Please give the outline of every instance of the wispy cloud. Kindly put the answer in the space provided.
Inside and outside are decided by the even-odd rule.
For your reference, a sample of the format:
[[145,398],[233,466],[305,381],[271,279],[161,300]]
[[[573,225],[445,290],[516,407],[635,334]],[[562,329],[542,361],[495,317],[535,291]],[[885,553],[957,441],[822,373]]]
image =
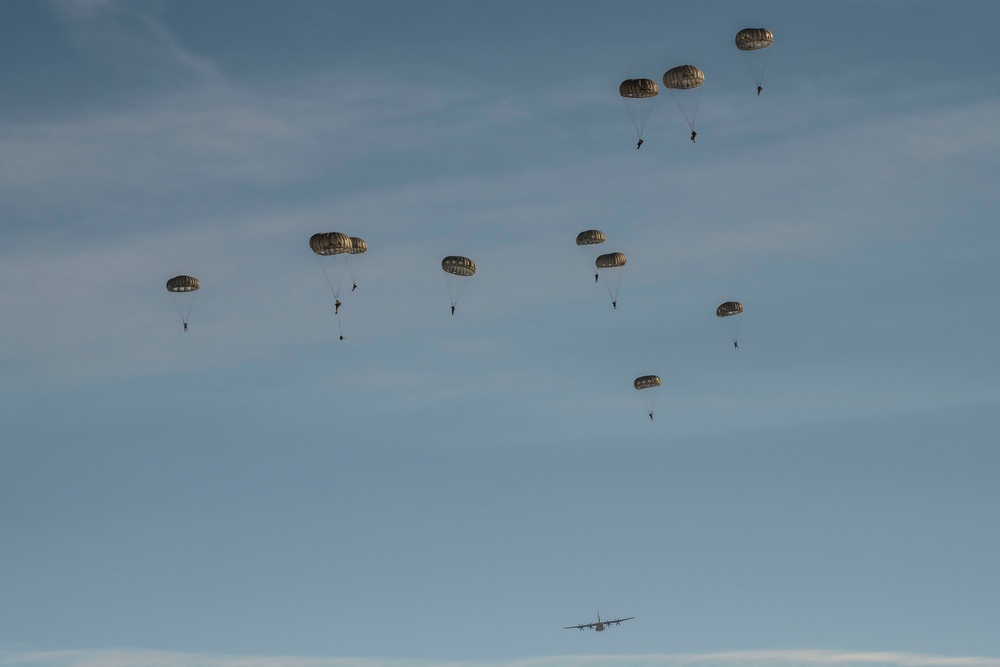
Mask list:
[[[567,86],[527,101],[514,92],[472,82],[458,90],[422,81],[372,86],[369,72],[336,73],[251,87],[233,86],[210,62],[185,50],[157,17],[157,6],[82,0],[55,4],[75,29],[111,31],[114,49],[132,49],[135,36],[153,36],[144,56],[196,75],[178,90],[138,96],[128,106],[15,123],[0,127],[1,280],[19,288],[0,295],[3,375],[13,386],[67,378],[154,373],[170,364],[161,326],[176,324],[161,283],[175,273],[201,273],[204,285],[192,323],[222,341],[228,329],[241,331],[239,344],[209,356],[217,363],[260,356],[274,340],[317,340],[332,324],[316,306],[324,287],[304,242],[313,231],[337,229],[368,237],[371,250],[364,271],[365,291],[380,301],[369,313],[372,333],[393,331],[399,320],[419,328],[433,326],[427,299],[444,294],[436,263],[445,253],[473,255],[482,270],[466,300],[505,314],[541,304],[564,303],[585,267],[571,240],[580,228],[603,227],[617,249],[629,255],[629,284],[662,284],[683,275],[707,276],[782,257],[835,257],[873,236],[916,233],[912,222],[934,205],[944,210],[964,197],[996,197],[992,174],[1000,148],[995,120],[1000,101],[886,119],[877,117],[813,132],[774,133],[766,146],[738,142],[729,154],[642,155],[597,153],[511,162],[486,174],[454,166],[439,172],[427,164],[485,136],[541,137],[537,128],[573,108],[578,117],[602,117],[605,98]],[[738,139],[749,123],[731,99],[715,108],[718,142]],[[773,124],[799,128],[784,112]],[[473,345],[496,350],[497,341],[482,338]],[[625,111],[617,108],[616,122],[627,130]]]
[[[474,256],[481,270],[465,301],[487,303],[496,314],[566,299],[567,288],[586,272],[571,239],[580,228],[605,227],[616,247],[629,255],[628,284],[660,284],[694,272],[702,277],[777,257],[837,256],[872,238],[911,234],[921,206],[947,207],[953,198],[991,196],[987,182],[973,174],[939,203],[930,204],[920,191],[935,188],[958,163],[988,161],[998,139],[988,133],[1000,108],[997,103],[887,122],[873,121],[855,128],[784,140],[754,166],[751,150],[673,171],[665,185],[660,170],[638,170],[619,159],[526,168],[491,178],[469,175],[420,184],[373,184],[371,191],[331,194],[310,187],[308,196],[296,198],[294,180],[337,167],[315,135],[331,141],[364,121],[347,111],[339,121],[330,120],[318,99],[288,103],[230,94],[203,99],[201,108],[136,108],[62,124],[15,128],[0,140],[0,210],[6,218],[0,278],[19,287],[0,296],[6,317],[0,327],[10,383],[24,384],[19,372],[55,379],[68,373],[101,376],[155,372],[169,355],[149,351],[170,348],[156,331],[176,323],[161,283],[175,273],[200,273],[206,288],[195,309],[194,326],[224,339],[226,326],[242,331],[239,346],[227,345],[215,363],[260,356],[276,336],[307,341],[330,331],[325,311],[316,306],[325,286],[305,244],[311,232],[336,228],[367,236],[371,250],[363,271],[364,293],[380,300],[368,319],[373,334],[394,330],[393,321],[424,328],[434,319],[427,299],[446,300],[437,257],[457,252]],[[948,126],[965,128],[947,151],[927,137]],[[248,185],[275,193],[263,204],[231,195]],[[773,205],[747,208],[741,201],[760,201],[761,195]],[[686,192],[683,204],[673,202],[674,190]],[[795,156],[823,156],[806,165]],[[262,323],[260,313],[282,315]],[[902,168],[905,179],[886,175]]]
[[1000,658],[976,656],[947,656],[901,652],[861,652],[826,650],[792,649],[679,654],[565,656],[538,657],[499,661],[447,661],[364,658],[329,658],[286,656],[232,656],[208,654],[118,650],[92,651],[9,652],[0,656],[0,665],[7,667],[29,667],[41,665],[48,667],[331,667],[585,667],[592,665],[619,665],[631,667],[754,667],[766,665],[780,665],[789,667],[1000,667]]
[[102,58],[111,66],[136,70],[144,67],[172,67],[176,71],[202,80],[220,82],[224,81],[224,76],[210,60],[186,49],[156,15],[164,4],[156,0],[141,2],[123,2],[119,0],[54,0],[51,4],[56,14],[68,27],[76,42],[90,53]]

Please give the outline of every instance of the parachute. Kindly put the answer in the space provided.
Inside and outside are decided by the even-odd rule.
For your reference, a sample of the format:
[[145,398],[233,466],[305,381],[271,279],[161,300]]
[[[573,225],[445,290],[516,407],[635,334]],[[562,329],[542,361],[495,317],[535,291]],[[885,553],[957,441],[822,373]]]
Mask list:
[[193,304],[194,294],[200,287],[200,282],[197,278],[187,275],[179,275],[169,279],[166,283],[166,290],[172,294],[175,306],[182,320],[183,330],[188,332],[188,323],[190,314]]
[[744,307],[740,302],[728,301],[719,305],[716,310],[716,314],[725,327],[731,338],[734,344],[734,347],[738,349],[738,342],[739,330],[742,318],[739,316],[743,313]]
[[617,295],[619,290],[623,269],[626,263],[626,256],[620,252],[599,255],[595,262],[598,275],[604,274],[606,277],[604,283],[612,300],[613,307],[617,308]]
[[643,131],[658,93],[658,87],[655,81],[648,79],[627,79],[620,84],[619,91],[637,133],[637,137],[641,140]]
[[[591,252],[588,246],[603,244],[606,239],[605,235],[601,230],[591,229],[579,233],[576,238],[576,245],[586,251],[588,257],[587,261],[589,267],[590,263]],[[594,277],[597,283],[599,274],[595,272]]]
[[476,265],[472,260],[461,256],[447,256],[442,261],[442,268],[446,273],[458,276],[466,277],[470,277],[474,275],[476,271]]
[[762,90],[762,83],[769,53],[768,49],[773,43],[773,34],[766,28],[746,28],[739,31],[735,37],[735,44],[738,50],[742,52],[746,64],[758,87],[758,96]]
[[661,385],[661,380],[659,376],[655,375],[646,375],[635,378],[633,385],[637,391],[647,410],[651,421],[653,418],[655,402],[658,394],[658,389]]
[[717,317],[727,317],[740,314],[743,312],[743,307],[741,303],[729,301],[731,302],[725,302],[718,306],[716,313]]
[[[350,253],[352,246],[351,238],[341,232],[325,232],[312,235],[309,242],[310,247],[314,252],[327,280],[335,299],[339,299],[339,292],[346,266],[346,255]],[[330,258],[323,261],[319,258]]]
[[735,43],[738,49],[742,51],[750,51],[763,49],[773,45],[773,35],[768,29],[760,28],[746,28],[739,31],[735,38]]
[[339,232],[325,232],[312,235],[309,242],[310,247],[317,256],[332,256],[348,252],[350,252],[352,245],[351,238],[344,234]]
[[179,275],[168,280],[166,284],[166,288],[168,292],[177,293],[184,293],[196,291],[200,288],[200,282],[197,278],[186,275]]
[[[341,232],[323,232],[312,235],[309,242],[310,247],[317,257],[317,262],[324,274],[335,300],[335,315],[339,315],[339,309],[341,305],[339,294],[347,264],[347,259],[350,255],[352,244],[351,238]],[[343,331],[341,326],[340,331],[340,337],[343,341]]]
[[634,381],[634,386],[636,390],[646,389],[661,386],[661,379],[655,375],[638,376]]
[[663,84],[668,90],[688,124],[692,132],[692,141],[696,134],[694,129],[701,92],[700,87],[704,84],[705,78],[703,72],[698,67],[690,65],[682,65],[667,70],[663,76]]
[[599,230],[593,229],[580,232],[576,238],[576,244],[579,246],[591,245],[604,243],[606,239],[605,234]]
[[468,283],[468,279],[476,273],[476,265],[471,259],[461,256],[446,256],[441,263],[442,270],[446,273],[445,279],[451,301],[452,316],[454,314],[456,305]]
[[351,247],[347,261],[347,268],[352,280],[352,292],[357,288],[357,278],[364,262],[364,258],[368,248],[366,243],[363,239],[356,237],[350,237]]

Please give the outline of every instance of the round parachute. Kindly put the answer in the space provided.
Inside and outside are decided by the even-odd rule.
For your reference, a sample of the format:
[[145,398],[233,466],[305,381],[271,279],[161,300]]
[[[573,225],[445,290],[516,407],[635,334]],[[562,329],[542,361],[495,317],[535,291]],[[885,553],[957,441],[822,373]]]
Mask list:
[[649,391],[661,387],[661,381],[658,375],[644,375],[636,378],[633,383],[635,389],[639,391],[638,395],[642,401],[647,411],[647,413],[651,421],[653,420],[655,405],[659,390]]
[[620,84],[619,91],[622,98],[650,98],[658,95],[658,87],[655,81],[648,79],[627,79]]
[[339,232],[326,232],[312,235],[309,242],[310,247],[315,254],[322,256],[329,256],[351,252],[352,244],[351,238],[344,234]]
[[200,289],[200,282],[197,278],[187,275],[179,275],[169,279],[166,283],[166,290],[172,295],[175,307],[182,321],[184,332],[188,331],[188,326],[191,310],[196,296],[195,292]]
[[619,87],[619,93],[624,102],[632,121],[639,140],[638,149],[642,144],[642,135],[658,93],[658,87],[656,82],[650,79],[628,79],[622,82]]
[[735,44],[738,49],[742,51],[752,51],[766,48],[773,44],[773,35],[768,29],[762,28],[746,28],[739,31],[735,37]]
[[584,231],[578,234],[576,238],[576,242],[577,246],[600,244],[605,242],[606,238],[604,233],[599,230],[593,229]]
[[[576,238],[576,246],[583,248],[587,258],[588,266],[590,263],[593,250],[588,246],[603,244],[606,240],[605,234],[600,230],[593,229],[580,232]],[[599,278],[599,273],[594,273],[595,283]]]
[[663,76],[663,83],[665,87],[671,90],[687,90],[699,87],[704,83],[705,79],[703,72],[698,67],[690,65],[683,65],[669,69]]
[[622,267],[626,264],[626,256],[620,252],[599,255],[595,262],[595,266],[599,269],[617,268]]
[[743,306],[740,302],[728,301],[719,305],[716,311],[716,315],[719,317],[727,317],[739,314],[743,312]]
[[363,239],[356,237],[350,237],[351,246],[349,252],[351,254],[362,254],[367,252],[367,243]]
[[658,375],[647,375],[645,376],[641,376],[636,378],[633,383],[636,390],[646,389],[661,386],[661,381]]
[[[334,299],[334,314],[339,316],[339,309],[342,304],[338,298],[352,248],[352,241],[350,237],[340,232],[324,232],[313,234],[310,239],[309,244],[325,277]],[[343,340],[343,330],[338,316],[338,324],[341,340]]]
[[738,50],[741,51],[747,66],[757,86],[757,93],[759,96],[763,89],[762,84],[770,51],[769,47],[773,44],[773,34],[766,28],[746,28],[739,31],[735,37],[735,44]]
[[690,65],[682,65],[668,70],[663,74],[663,83],[678,107],[691,129],[691,139],[693,143],[696,137],[695,126],[701,92],[700,88],[705,80],[704,74],[698,67]]
[[471,259],[460,256],[446,256],[441,263],[442,269],[447,273],[458,276],[468,277],[474,275],[476,271],[476,265]]
[[605,277],[603,281],[612,303],[613,308],[617,309],[617,297],[623,272],[623,268],[626,263],[626,256],[620,252],[599,255],[595,261],[598,276],[603,273]]
[[742,321],[742,314],[744,310],[742,303],[735,301],[729,301],[721,303],[717,308],[716,313],[717,317],[728,333],[733,343],[735,349],[739,349],[739,334]]
[[454,315],[457,304],[469,282],[468,278],[476,274],[476,265],[471,259],[461,256],[446,256],[441,263],[442,270],[446,273],[445,280],[451,302],[451,314]]
[[196,291],[200,288],[200,283],[198,279],[194,277],[186,275],[180,275],[169,279],[166,283],[166,288],[168,292],[177,293],[184,293]]

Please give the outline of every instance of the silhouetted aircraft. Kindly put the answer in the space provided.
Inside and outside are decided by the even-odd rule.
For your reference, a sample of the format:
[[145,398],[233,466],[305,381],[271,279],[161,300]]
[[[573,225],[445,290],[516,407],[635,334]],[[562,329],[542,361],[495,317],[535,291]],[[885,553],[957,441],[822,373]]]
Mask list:
[[619,625],[625,621],[634,619],[636,617],[618,618],[612,620],[602,621],[598,611],[598,618],[597,622],[593,623],[570,626],[565,627],[564,629],[577,629],[581,630],[586,629],[592,629],[601,632],[611,625]]

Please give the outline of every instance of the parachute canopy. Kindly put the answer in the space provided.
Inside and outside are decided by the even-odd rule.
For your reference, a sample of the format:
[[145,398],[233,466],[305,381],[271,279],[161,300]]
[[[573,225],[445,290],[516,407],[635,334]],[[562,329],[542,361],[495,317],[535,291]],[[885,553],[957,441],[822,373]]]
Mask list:
[[441,261],[442,268],[445,272],[453,275],[469,277],[475,274],[476,270],[476,265],[471,259],[460,256],[447,256]]
[[757,86],[757,94],[760,95],[770,49],[768,49],[773,43],[773,34],[766,28],[746,28],[739,31],[735,37],[735,45],[742,54],[745,62]]
[[598,244],[604,243],[606,239],[605,235],[602,231],[593,229],[584,231],[578,234],[576,238],[576,244],[580,246]]
[[641,146],[642,135],[658,93],[658,86],[654,80],[644,79],[627,79],[620,84],[619,91],[621,97],[631,118],[640,142],[637,147]]
[[654,80],[644,79],[627,79],[620,84],[619,91],[622,98],[650,98],[658,95],[658,86]]
[[315,233],[310,239],[309,244],[314,253],[321,256],[330,256],[350,252],[352,247],[352,242],[351,238],[344,234],[339,232],[326,232],[324,233]]
[[773,45],[773,35],[768,29],[762,28],[746,28],[739,31],[735,37],[735,44],[738,49],[742,51],[750,51],[762,49]]
[[194,277],[186,275],[179,275],[169,279],[166,283],[166,288],[168,292],[177,293],[183,293],[197,291],[200,287],[200,283],[198,279]]
[[350,237],[351,246],[349,252],[351,254],[362,254],[367,252],[367,243],[363,239],[356,237]]
[[614,268],[623,267],[626,263],[626,256],[620,252],[615,252],[613,253],[603,254],[597,257],[595,264],[598,269]]
[[725,317],[737,315],[743,312],[743,306],[740,302],[728,301],[719,305],[716,311],[716,315],[719,317]]
[[661,381],[658,375],[644,375],[636,378],[633,383],[636,390],[646,389],[661,386]]
[[705,79],[703,72],[698,67],[690,65],[683,65],[669,69],[663,74],[663,83],[666,88],[673,90],[686,90],[695,88],[700,86],[704,83]]

